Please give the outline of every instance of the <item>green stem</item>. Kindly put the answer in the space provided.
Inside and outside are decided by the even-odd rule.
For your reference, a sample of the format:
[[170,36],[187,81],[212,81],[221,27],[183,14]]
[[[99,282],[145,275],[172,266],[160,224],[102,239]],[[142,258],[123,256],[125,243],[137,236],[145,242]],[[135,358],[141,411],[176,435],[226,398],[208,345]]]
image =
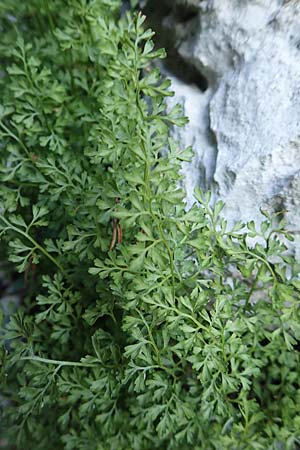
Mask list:
[[265,265],[266,265],[271,274],[273,278],[275,283],[277,283],[277,277],[269,262],[265,259],[254,253],[249,250],[242,250],[244,251],[240,251],[233,253],[233,255],[244,254],[249,255],[257,259],[263,263]]
[[50,9],[49,8],[48,2],[47,0],[43,3],[45,3],[45,5],[47,13],[47,17],[50,25],[51,31],[54,37],[55,37],[55,32],[54,34],[55,28],[55,26]]
[[7,127],[2,123],[4,122],[0,122],[0,125],[2,128],[7,134],[9,136],[15,140],[22,148],[25,152],[28,158],[31,160],[30,155],[30,153],[24,143],[20,140],[18,136],[17,136]]
[[32,243],[38,251],[39,250],[45,256],[54,264],[55,264],[65,277],[68,278],[68,277],[64,269],[53,256],[49,254],[45,248],[44,248],[39,244],[28,234],[24,231],[18,228],[13,225],[2,216],[1,215],[0,219],[7,225],[8,229],[14,230],[16,233],[20,234]]
[[248,296],[244,306],[244,310],[246,310],[249,304],[251,297],[253,293],[256,289],[257,283],[258,282],[260,273],[263,266],[261,265],[257,273],[256,278],[252,284],[252,286],[248,294]]
[[175,301],[175,278],[174,261],[174,257],[168,242],[165,236],[165,234],[162,228],[161,222],[156,221],[158,222],[157,223],[161,237],[164,243],[167,250],[168,255],[170,264],[171,275],[172,279],[172,284],[173,298]]
[[27,360],[39,362],[46,364],[50,364],[55,365],[62,367],[64,366],[85,367],[95,367],[99,366],[99,364],[87,363],[85,363],[70,361],[55,360],[36,356],[28,356],[26,357],[21,357],[20,360]]
[[[167,250],[168,255],[169,259],[172,279],[172,287],[173,297],[175,301],[175,279],[174,260],[174,256],[169,245],[162,227],[161,221],[157,219],[156,215],[153,214],[151,202],[152,202],[152,195],[150,181],[149,182],[150,174],[150,167],[148,154],[147,149],[145,143],[146,138],[143,134],[143,130],[141,128],[141,135],[143,138],[141,141],[141,146],[142,146],[145,159],[144,180],[145,191],[144,194],[144,205],[146,208],[146,200],[148,200],[150,213],[156,223],[158,227],[161,238]],[[135,50],[135,81],[134,79],[136,90],[136,104],[139,111],[143,120],[144,120],[144,116],[140,101],[139,75],[138,62],[138,41],[136,40],[134,48]]]

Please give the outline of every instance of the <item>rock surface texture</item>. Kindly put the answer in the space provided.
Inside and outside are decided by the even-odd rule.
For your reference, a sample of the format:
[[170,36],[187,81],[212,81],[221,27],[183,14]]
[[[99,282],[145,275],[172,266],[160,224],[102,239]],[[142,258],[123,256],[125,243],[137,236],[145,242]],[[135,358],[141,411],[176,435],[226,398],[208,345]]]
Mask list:
[[[196,152],[195,161],[183,169],[187,176],[188,203],[192,203],[192,192],[195,185],[209,188],[226,203],[225,215],[230,222],[254,219],[258,222],[262,219],[260,208],[275,212],[287,210],[285,214],[289,229],[297,233],[300,229],[300,0],[165,0],[163,9],[155,0],[149,0],[158,22],[159,11],[163,11],[159,34],[168,38],[162,44],[167,45],[173,59],[173,66],[181,65],[181,73],[193,73],[193,77],[187,83],[180,75],[180,82],[173,75],[174,99],[183,103],[185,112],[191,119],[190,125],[176,136],[185,144],[192,144]],[[148,12],[151,18],[151,5]]]

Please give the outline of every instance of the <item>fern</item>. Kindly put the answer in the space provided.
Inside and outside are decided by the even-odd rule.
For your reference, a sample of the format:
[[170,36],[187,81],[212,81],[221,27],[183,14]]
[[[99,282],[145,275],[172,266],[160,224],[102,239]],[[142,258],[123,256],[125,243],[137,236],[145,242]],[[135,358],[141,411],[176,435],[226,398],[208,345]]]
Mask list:
[[172,94],[169,81],[162,78],[153,61],[164,56],[164,50],[155,50],[152,31],[144,28],[145,17],[135,13],[120,17],[120,2],[116,0],[62,1],[30,0],[23,2],[0,0],[0,20],[3,39],[0,50],[5,69],[0,81],[2,104],[0,111],[1,154],[0,231],[2,249],[23,281],[22,306],[8,318],[2,313],[1,384],[6,403],[2,405],[1,422],[2,448],[87,450],[220,449],[296,449],[300,439],[299,340],[299,264],[286,253],[286,241],[292,238],[277,219],[268,216],[258,230],[253,223],[237,223],[231,230],[221,216],[222,202],[212,205],[210,194],[195,190],[195,205],[186,212],[183,192],[179,186],[181,162],[192,159],[192,149],[180,150],[169,134],[170,126],[183,126],[186,122],[178,105],[169,111],[164,98]]

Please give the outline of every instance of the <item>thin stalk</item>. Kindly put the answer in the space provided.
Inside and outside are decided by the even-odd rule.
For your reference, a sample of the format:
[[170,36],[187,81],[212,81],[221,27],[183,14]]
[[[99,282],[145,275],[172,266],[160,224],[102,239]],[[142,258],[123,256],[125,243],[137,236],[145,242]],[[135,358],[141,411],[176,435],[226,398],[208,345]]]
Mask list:
[[68,278],[67,274],[64,269],[60,264],[53,256],[49,254],[45,248],[44,248],[39,244],[28,234],[24,231],[18,228],[13,225],[2,216],[1,215],[0,219],[6,224],[8,229],[14,230],[16,233],[20,234],[32,243],[38,251],[39,250],[45,256],[54,264],[55,264],[65,277]]
[[[170,267],[172,279],[172,285],[173,297],[175,301],[175,279],[174,260],[174,256],[169,245],[162,227],[161,221],[157,220],[156,215],[153,214],[151,202],[153,196],[152,195],[150,181],[149,182],[150,174],[150,167],[148,154],[146,146],[144,142],[146,138],[143,135],[143,131],[141,128],[141,136],[144,138],[141,140],[141,144],[143,151],[145,159],[144,180],[145,191],[144,194],[144,206],[147,207],[146,200],[148,200],[149,204],[149,210],[155,222],[158,227],[161,238],[167,250],[168,255],[170,263]],[[143,120],[144,120],[144,116],[140,101],[139,75],[140,73],[138,67],[138,41],[136,40],[134,45],[135,57],[135,81],[136,95],[136,104],[139,111]]]
[[70,361],[58,360],[40,357],[35,355],[31,355],[33,356],[25,356],[20,358],[20,360],[23,360],[39,362],[45,364],[49,364],[58,366],[58,370],[62,367],[66,366],[73,367],[92,368],[101,366],[108,369],[117,369],[121,367],[122,366],[114,365],[107,365],[101,364],[101,362],[100,361],[96,363],[85,363],[77,361]]
[[249,255],[257,259],[263,263],[265,265],[266,265],[272,276],[276,284],[277,282],[277,277],[270,263],[266,260],[258,255],[254,253],[249,250],[242,250],[244,251],[240,251],[233,253],[233,255],[244,254]]
[[27,360],[44,363],[45,364],[49,364],[56,365],[61,367],[65,366],[82,367],[95,367],[99,366],[99,364],[87,363],[85,363],[70,361],[54,360],[46,358],[35,356],[29,356],[25,357],[21,357],[20,360]]
[[20,139],[20,138],[13,133],[10,129],[3,124],[3,122],[0,122],[0,125],[2,128],[7,134],[9,136],[15,140],[22,148],[25,152],[28,158],[31,160],[30,155],[30,153],[25,145]]

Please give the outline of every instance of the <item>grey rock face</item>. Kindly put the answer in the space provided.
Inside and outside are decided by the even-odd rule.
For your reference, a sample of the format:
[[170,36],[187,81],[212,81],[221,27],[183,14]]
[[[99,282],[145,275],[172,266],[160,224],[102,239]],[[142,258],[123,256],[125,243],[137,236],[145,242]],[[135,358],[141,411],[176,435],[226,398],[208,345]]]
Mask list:
[[183,168],[187,176],[188,201],[191,202],[193,186],[198,184],[212,189],[226,204],[225,215],[229,221],[255,219],[259,222],[262,218],[260,208],[276,211],[287,209],[286,217],[290,230],[300,230],[300,32],[300,2],[295,0],[178,0],[169,4],[168,14],[162,19],[162,26],[174,35],[173,45],[182,61],[188,67],[193,66],[201,77],[206,77],[209,88],[204,92],[191,85],[184,85],[174,79],[174,88],[177,99],[183,102],[186,115],[192,117],[191,124],[176,136],[185,144],[192,143],[197,154],[193,163]]
[[206,189],[211,187],[215,170],[216,150],[210,130],[209,108],[208,108],[213,91],[209,90],[203,93],[194,85],[188,85],[175,78],[172,78],[172,88],[176,94],[173,98],[171,97],[168,102],[171,107],[180,102],[183,106],[184,114],[189,117],[189,124],[182,129],[177,127],[172,134],[175,140],[180,142],[181,148],[193,147],[195,154],[192,164],[183,162],[182,166],[182,170],[185,176],[183,183],[187,194],[187,208],[191,207],[194,202],[193,190],[197,186],[201,186]]

